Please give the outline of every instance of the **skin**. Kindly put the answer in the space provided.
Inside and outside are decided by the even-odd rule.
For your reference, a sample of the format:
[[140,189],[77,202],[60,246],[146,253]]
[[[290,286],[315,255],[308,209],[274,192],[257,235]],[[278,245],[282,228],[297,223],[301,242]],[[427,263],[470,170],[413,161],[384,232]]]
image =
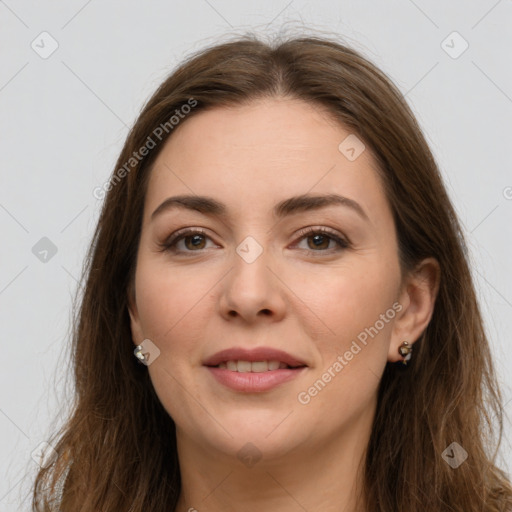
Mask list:
[[[436,260],[426,259],[402,283],[394,222],[369,149],[350,162],[337,148],[350,132],[316,107],[295,99],[275,98],[254,101],[245,105],[202,112],[182,122],[164,146],[152,169],[147,191],[135,279],[135,293],[129,300],[134,345],[150,338],[161,354],[147,367],[157,395],[176,424],[182,488],[177,510],[220,511],[361,511],[355,494],[360,485],[359,467],[370,436],[379,382],[387,362],[402,360],[397,350],[404,339],[413,344],[429,324],[438,288],[439,270]],[[201,362],[218,351],[232,346],[269,346],[287,351],[309,365],[298,377],[264,393],[245,393],[231,390],[216,381]],[[336,193],[358,201],[370,220],[365,220],[348,207],[336,206],[296,213],[279,220],[271,214],[276,202],[305,193],[315,194]],[[402,307],[366,345],[305,405],[296,398],[327,371],[366,327],[373,326],[397,301]],[[182,209],[168,210],[151,220],[151,214],[167,197],[180,194],[208,195],[226,204],[229,214],[222,218]],[[205,229],[207,237],[177,242],[182,254],[162,251],[160,246],[173,232],[186,227]],[[298,229],[325,226],[351,242],[346,249],[327,236],[316,249],[313,234],[296,236]],[[249,235],[264,248],[261,254],[252,264],[240,257],[235,248]],[[250,467],[236,456],[249,441],[262,457]]]

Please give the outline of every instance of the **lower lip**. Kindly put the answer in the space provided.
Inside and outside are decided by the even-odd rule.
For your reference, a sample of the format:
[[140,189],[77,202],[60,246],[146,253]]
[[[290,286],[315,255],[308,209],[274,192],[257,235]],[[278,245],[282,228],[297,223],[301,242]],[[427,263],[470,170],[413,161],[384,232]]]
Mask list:
[[298,369],[280,369],[262,372],[237,372],[222,368],[214,367],[206,367],[220,383],[236,391],[249,392],[260,392],[267,391],[281,384],[289,381],[299,376],[308,367],[302,367]]

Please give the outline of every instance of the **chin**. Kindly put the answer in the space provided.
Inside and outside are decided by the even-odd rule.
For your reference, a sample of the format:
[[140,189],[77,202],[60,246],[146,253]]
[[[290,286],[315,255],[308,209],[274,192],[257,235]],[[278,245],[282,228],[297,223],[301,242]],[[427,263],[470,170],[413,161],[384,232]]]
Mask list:
[[[237,411],[232,414],[216,417],[218,424],[214,431],[210,430],[202,433],[202,443],[208,444],[213,448],[231,456],[242,457],[246,455],[255,457],[264,454],[265,459],[279,458],[303,442],[308,436],[304,423],[298,425],[290,408],[285,413],[267,410],[260,413],[243,411]],[[207,426],[211,427],[211,423]]]

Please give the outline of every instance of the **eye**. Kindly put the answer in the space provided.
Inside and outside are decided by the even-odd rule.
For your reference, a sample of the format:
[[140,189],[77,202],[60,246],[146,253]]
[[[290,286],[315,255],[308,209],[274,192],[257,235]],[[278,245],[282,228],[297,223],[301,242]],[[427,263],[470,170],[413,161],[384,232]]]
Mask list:
[[[210,239],[203,230],[195,228],[196,229],[186,229],[180,230],[174,233],[166,240],[162,243],[157,244],[161,247],[161,251],[168,251],[177,253],[182,252],[198,252],[201,250],[205,249],[206,239]],[[182,240],[184,243],[185,249],[179,248],[178,245]]]
[[[297,233],[300,237],[300,241],[309,239],[311,242],[305,250],[310,254],[315,253],[336,252],[350,247],[350,243],[335,232],[325,227],[311,227],[304,228]],[[199,252],[206,248],[206,241],[211,240],[204,230],[196,228],[187,228],[173,233],[168,239],[163,242],[158,244],[162,251],[167,251],[176,253]],[[184,242],[184,248],[179,247],[180,242]],[[334,242],[335,247],[329,247],[330,243]]]
[[309,253],[332,252],[333,247],[328,247],[332,241],[336,247],[334,247],[334,252],[349,248],[350,247],[350,243],[335,232],[323,227],[311,227],[309,228],[305,228],[299,231],[297,235],[301,235],[300,240],[305,240],[307,244],[307,248],[305,250]]

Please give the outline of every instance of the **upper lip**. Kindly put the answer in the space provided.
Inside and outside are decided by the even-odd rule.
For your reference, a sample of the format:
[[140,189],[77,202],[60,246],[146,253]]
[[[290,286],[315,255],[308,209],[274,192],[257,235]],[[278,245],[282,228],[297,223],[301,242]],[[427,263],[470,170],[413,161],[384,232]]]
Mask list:
[[307,366],[305,362],[283,351],[269,347],[260,347],[252,349],[246,349],[237,347],[233,347],[218,352],[206,359],[203,364],[206,366],[216,366],[222,362],[231,361],[236,361],[240,360],[253,362],[258,361],[277,361],[282,362],[292,367],[301,366]]

